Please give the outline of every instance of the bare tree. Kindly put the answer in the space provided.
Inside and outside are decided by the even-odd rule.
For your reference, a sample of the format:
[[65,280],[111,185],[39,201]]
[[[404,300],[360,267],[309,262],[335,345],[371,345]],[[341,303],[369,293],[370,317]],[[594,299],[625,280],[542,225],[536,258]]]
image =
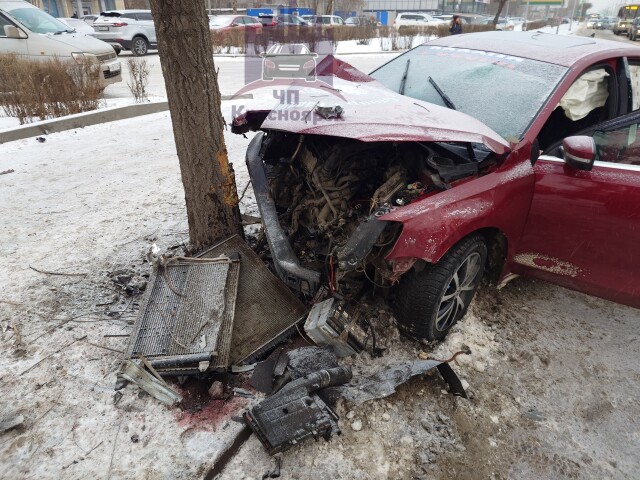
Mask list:
[[498,24],[499,18],[504,6],[507,2],[509,0],[499,0],[499,1],[496,14],[494,18],[493,23],[494,26]]
[[328,15],[333,15],[334,0],[328,0],[326,5],[325,14]]
[[185,194],[190,239],[193,249],[198,250],[224,237],[241,232],[237,193],[234,172],[229,163],[223,135],[224,121],[221,112],[221,99],[214,64],[208,23],[203,0],[151,0],[151,7],[157,34],[160,60],[165,81],[177,152]]

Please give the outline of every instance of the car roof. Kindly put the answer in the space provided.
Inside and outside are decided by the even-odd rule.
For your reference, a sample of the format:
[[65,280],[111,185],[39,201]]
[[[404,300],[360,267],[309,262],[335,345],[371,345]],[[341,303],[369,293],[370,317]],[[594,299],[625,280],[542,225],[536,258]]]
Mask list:
[[538,32],[510,32],[492,31],[479,33],[455,35],[444,37],[428,42],[429,45],[437,45],[464,49],[488,51],[512,56],[526,58],[559,65],[569,67],[585,57],[601,57],[605,54],[616,56],[640,55],[640,47],[628,46],[620,42],[584,37],[549,34]]
[[151,13],[151,10],[137,9],[126,9],[122,10],[109,10],[100,12],[100,15],[107,13],[107,14],[112,13],[124,14],[125,13]]

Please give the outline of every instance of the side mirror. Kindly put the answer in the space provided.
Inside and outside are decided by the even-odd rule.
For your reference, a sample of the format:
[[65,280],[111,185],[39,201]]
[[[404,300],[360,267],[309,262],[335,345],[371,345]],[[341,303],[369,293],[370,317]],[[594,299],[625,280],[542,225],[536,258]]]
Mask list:
[[27,36],[22,30],[15,26],[11,25],[5,25],[4,28],[5,36],[8,38],[16,39],[27,38]]
[[572,136],[564,139],[562,143],[563,149],[563,156],[565,163],[579,170],[590,171],[593,167],[596,155],[596,147],[593,138],[588,136]]

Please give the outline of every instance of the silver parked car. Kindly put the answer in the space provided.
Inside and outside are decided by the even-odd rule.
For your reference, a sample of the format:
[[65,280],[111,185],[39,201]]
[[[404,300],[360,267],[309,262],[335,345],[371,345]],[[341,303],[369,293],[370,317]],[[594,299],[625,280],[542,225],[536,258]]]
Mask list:
[[149,49],[153,49],[157,48],[157,41],[154,23],[152,17],[150,10],[114,10],[101,13],[100,17],[93,23],[94,33],[95,37],[106,42],[116,42],[121,45],[123,49],[131,51],[134,56],[143,56],[147,54]]

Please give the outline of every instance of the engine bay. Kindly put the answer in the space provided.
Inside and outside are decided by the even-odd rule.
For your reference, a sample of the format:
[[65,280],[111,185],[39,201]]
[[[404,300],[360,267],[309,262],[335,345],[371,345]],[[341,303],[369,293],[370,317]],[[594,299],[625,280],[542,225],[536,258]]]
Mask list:
[[463,179],[484,174],[496,163],[496,156],[482,145],[424,142],[364,142],[347,138],[268,131],[263,138],[259,153],[264,169],[271,199],[275,205],[278,221],[296,256],[304,267],[318,272],[331,293],[350,294],[360,289],[366,281],[381,287],[389,287],[400,278],[384,258],[395,243],[401,231],[401,223],[376,220],[382,215],[450,188]]

